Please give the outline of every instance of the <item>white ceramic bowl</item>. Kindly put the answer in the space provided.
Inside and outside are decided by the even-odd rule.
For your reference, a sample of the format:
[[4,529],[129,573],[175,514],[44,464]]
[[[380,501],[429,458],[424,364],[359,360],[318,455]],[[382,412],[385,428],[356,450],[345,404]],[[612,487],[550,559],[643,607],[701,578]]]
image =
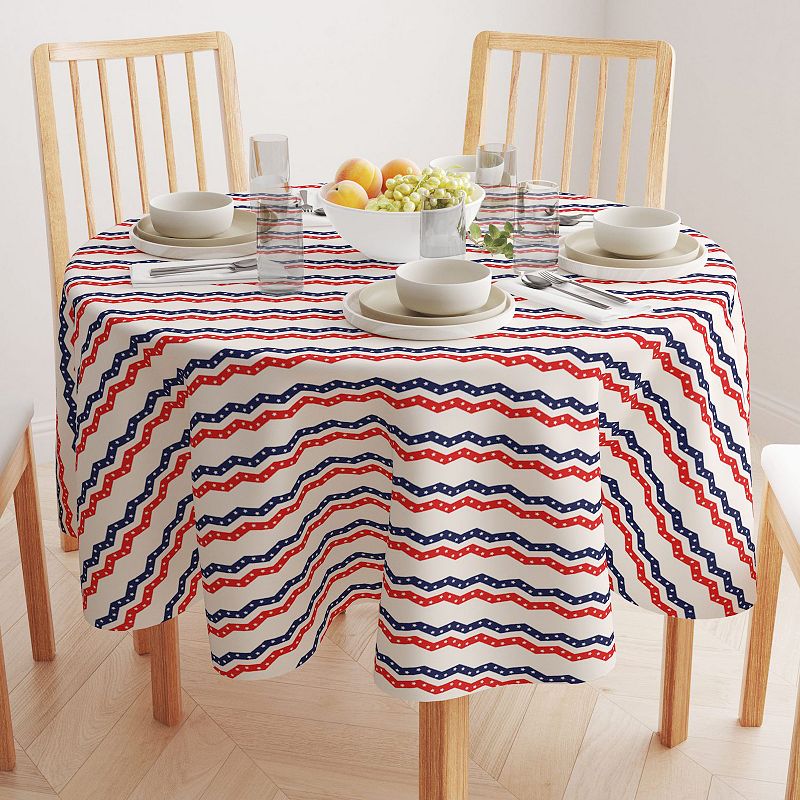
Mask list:
[[673,249],[677,243],[680,231],[680,218],[678,214],[662,209],[643,207],[620,207],[601,210],[594,215],[593,225],[595,240],[598,246],[610,253],[635,258],[643,258],[657,255]]
[[455,170],[468,173],[472,182],[475,183],[476,171],[476,155],[455,155],[453,156],[447,156],[436,158],[429,162],[430,168],[439,168],[447,170]]
[[205,238],[220,234],[228,230],[233,222],[234,206],[232,198],[224,194],[198,191],[187,191],[161,195],[150,200],[150,216],[153,226],[160,235],[176,238]]
[[[389,212],[361,210],[330,203],[323,197],[328,185],[320,190],[319,201],[332,225],[347,242],[370,258],[378,260],[398,263],[414,261],[420,259],[420,212]],[[482,187],[476,187],[476,199],[465,205],[465,220],[468,227],[474,220],[485,195]]]
[[466,314],[486,304],[491,288],[491,270],[480,263],[458,259],[420,259],[401,265],[396,269],[396,290],[401,303],[410,310],[433,316],[448,316]]

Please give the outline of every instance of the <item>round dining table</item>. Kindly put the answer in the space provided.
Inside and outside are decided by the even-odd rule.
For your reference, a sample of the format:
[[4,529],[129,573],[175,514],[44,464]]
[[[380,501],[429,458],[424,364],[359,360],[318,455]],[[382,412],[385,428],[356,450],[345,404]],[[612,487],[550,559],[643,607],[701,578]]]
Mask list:
[[[303,291],[277,296],[263,293],[252,275],[225,284],[131,285],[131,265],[158,261],[131,246],[129,220],[101,233],[76,251],[66,271],[58,328],[58,480],[62,531],[79,539],[80,573],[86,620],[107,631],[149,628],[176,617],[200,590],[205,605],[213,669],[231,679],[266,678],[298,668],[312,657],[333,618],[361,597],[376,599],[374,679],[385,692],[421,704],[421,769],[445,785],[439,797],[457,798],[465,767],[466,696],[475,691],[528,682],[581,683],[614,668],[614,604],[629,602],[676,620],[731,616],[752,606],[755,581],[748,426],[749,406],[746,336],[735,268],[723,249],[697,231],[687,229],[708,251],[705,266],[680,278],[638,283],[591,282],[641,303],[642,313],[602,324],[518,298],[514,320],[497,332],[451,342],[393,340],[355,329],[343,317],[342,300],[353,288],[392,278],[395,266],[367,258],[328,227],[305,230]],[[508,263],[473,248],[468,256],[490,266],[496,278],[509,277]],[[564,209],[593,212],[610,204],[590,198],[569,197]]]

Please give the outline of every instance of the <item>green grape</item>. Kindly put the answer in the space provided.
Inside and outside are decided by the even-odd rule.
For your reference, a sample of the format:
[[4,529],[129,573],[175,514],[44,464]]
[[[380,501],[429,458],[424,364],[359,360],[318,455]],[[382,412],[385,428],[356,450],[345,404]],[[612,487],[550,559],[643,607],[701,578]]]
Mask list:
[[419,211],[423,209],[447,208],[455,205],[461,201],[468,202],[472,200],[476,192],[476,188],[471,182],[468,174],[459,169],[449,170],[425,167],[420,174],[399,174],[387,179],[385,191],[369,201],[365,208],[390,213]]

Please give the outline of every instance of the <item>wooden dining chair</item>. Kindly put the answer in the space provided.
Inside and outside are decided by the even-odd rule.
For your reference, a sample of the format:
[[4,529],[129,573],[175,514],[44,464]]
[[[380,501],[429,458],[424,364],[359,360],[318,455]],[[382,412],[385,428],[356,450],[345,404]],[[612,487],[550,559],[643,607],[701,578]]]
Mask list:
[[[617,155],[615,200],[622,203],[626,199],[637,80],[637,65],[642,61],[654,61],[654,73],[644,203],[649,206],[664,207],[674,71],[674,51],[665,41],[605,40],[544,36],[484,31],[476,36],[473,46],[463,152],[473,155],[482,141],[491,55],[495,51],[511,52],[511,65],[505,125],[505,144],[514,144],[519,103],[519,88],[523,54],[538,56],[539,74],[532,164],[532,179],[542,179],[544,146],[551,68],[556,58],[569,59],[569,78],[561,158],[560,186],[562,191],[581,191],[590,196],[598,196],[604,138],[608,128],[606,113],[610,62],[616,58],[627,63],[624,101],[619,129],[619,151]],[[667,746],[674,746],[686,738],[688,727],[688,709],[691,673],[693,621],[669,617],[666,621],[661,706],[661,742]],[[586,181],[576,188],[572,172],[581,64],[591,59],[599,60],[589,172]]]
[[[165,57],[182,54],[185,68],[196,172],[193,188],[207,189],[206,165],[194,53],[211,51],[215,54],[218,94],[224,143],[228,188],[232,192],[246,191],[246,175],[233,48],[229,36],[221,31],[165,37],[74,43],[41,44],[34,50],[32,62],[49,244],[54,321],[57,325],[65,268],[71,255],[51,72],[52,64],[66,62],[69,74],[87,237],[96,235],[96,219],[108,227],[126,218],[118,166],[119,161],[115,136],[107,62],[124,59],[133,143],[131,162],[137,166],[139,203],[133,214],[148,212],[148,161],[146,157],[137,78],[137,63],[147,60],[154,62],[159,103],[163,149],[169,192],[179,188]],[[181,719],[177,618],[133,634],[137,653],[153,652],[151,666],[155,718],[171,726]],[[95,62],[101,109],[111,207],[100,210],[95,205],[87,146],[86,129],[78,65],[82,61]],[[77,540],[62,534],[62,547],[66,550],[77,550]]]
[[[539,88],[535,120],[532,178],[541,180],[551,69],[554,60],[560,57],[569,59],[569,79],[562,152],[560,181],[561,191],[575,191],[572,170],[581,64],[592,58],[599,61],[590,167],[588,178],[577,190],[596,197],[599,189],[604,137],[610,61],[618,58],[628,63],[617,165],[615,201],[624,202],[628,187],[628,178],[638,64],[642,61],[655,61],[645,193],[645,205],[660,207],[664,206],[673,85],[673,48],[663,41],[605,40],[544,36],[484,31],[476,36],[473,46],[463,152],[473,155],[482,141],[491,53],[495,51],[512,52],[505,129],[505,144],[515,143],[520,75],[523,54],[539,55]],[[523,115],[529,119],[528,109],[523,103]]]
[[[759,528],[757,557],[758,573],[756,601],[751,616],[740,708],[740,724],[745,727],[760,727],[763,721],[769,669],[783,557],[785,556],[794,579],[800,584],[800,468],[800,445],[771,445],[764,448],[761,460],[767,483],[765,490]],[[800,800],[800,694],[798,694],[785,796],[786,800]]]
[[[33,658],[37,661],[51,661],[55,656],[55,645],[35,466],[30,425],[33,414],[33,404],[4,398],[0,403],[0,513],[4,512],[13,494],[29,629]],[[15,749],[1,636],[0,637],[0,770],[12,770],[15,765]]]

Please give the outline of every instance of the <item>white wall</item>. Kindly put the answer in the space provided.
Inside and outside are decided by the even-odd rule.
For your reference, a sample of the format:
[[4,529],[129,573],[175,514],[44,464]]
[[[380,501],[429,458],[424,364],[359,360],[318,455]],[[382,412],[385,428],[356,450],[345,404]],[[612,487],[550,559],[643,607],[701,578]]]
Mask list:
[[[54,402],[48,267],[29,61],[34,46],[43,41],[72,41],[143,36],[222,29],[230,33],[236,50],[244,133],[279,131],[289,134],[294,180],[325,179],[347,156],[364,155],[380,163],[399,155],[421,160],[461,150],[471,43],[476,32],[485,29],[594,36],[602,33],[604,7],[598,0],[568,0],[557,3],[533,0],[405,0],[401,5],[359,0],[221,3],[216,0],[174,3],[143,0],[124,8],[101,0],[47,1],[16,6],[16,15],[5,14],[0,36],[3,63],[0,75],[0,105],[4,110],[0,128],[3,190],[0,194],[0,264],[4,274],[0,295],[0,391],[18,383],[35,398],[38,426],[44,437],[52,425]],[[132,156],[121,158],[128,125],[127,96],[120,90],[114,109],[123,178],[133,175]],[[103,145],[87,119],[90,149],[98,156],[94,177],[98,192],[104,194]],[[174,133],[188,171],[191,139],[185,116]],[[66,114],[70,107],[68,82],[62,77],[57,85],[57,104]],[[96,76],[81,70],[87,107],[96,95]],[[69,178],[80,180],[74,161],[64,164]],[[80,242],[80,214],[74,216],[75,245]],[[142,98],[155,118],[154,94]],[[126,188],[126,198],[135,201],[135,183]],[[174,86],[183,84],[177,63]],[[212,175],[219,186],[223,175],[219,168]],[[210,153],[216,139],[209,133],[207,145]],[[172,89],[176,103],[181,100],[178,88]],[[79,193],[69,199],[78,209]],[[153,164],[158,151],[154,139]]]
[[800,5],[794,0],[771,0],[757,4],[743,0],[607,0],[606,34],[620,38],[658,38],[670,41],[676,51],[676,76],[667,205],[677,210],[688,223],[706,231],[728,250],[737,265],[748,325],[753,395],[753,431],[776,441],[800,441],[800,257],[788,238],[798,227],[797,193],[800,180],[800,93],[797,88],[800,65],[797,33],[800,28]]

